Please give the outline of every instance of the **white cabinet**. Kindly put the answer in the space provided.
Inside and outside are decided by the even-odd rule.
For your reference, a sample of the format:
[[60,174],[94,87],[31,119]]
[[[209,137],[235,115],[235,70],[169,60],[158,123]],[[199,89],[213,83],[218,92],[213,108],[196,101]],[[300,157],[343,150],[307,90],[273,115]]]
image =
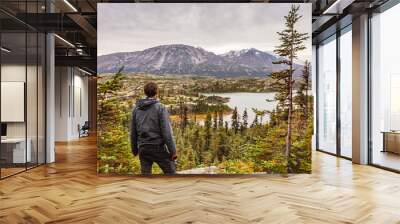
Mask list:
[[[18,164],[20,163],[31,162],[32,152],[31,154],[32,143],[31,139],[28,138],[25,143],[25,138],[9,138],[5,139],[2,139],[0,143],[10,149],[11,147],[12,155],[12,163]],[[25,144],[27,144],[26,151],[25,150]]]

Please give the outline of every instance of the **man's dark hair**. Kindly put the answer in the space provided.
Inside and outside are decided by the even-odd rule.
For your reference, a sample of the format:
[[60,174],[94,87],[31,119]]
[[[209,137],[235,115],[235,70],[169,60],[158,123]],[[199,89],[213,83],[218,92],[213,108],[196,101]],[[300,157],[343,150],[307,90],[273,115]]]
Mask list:
[[144,85],[144,92],[147,97],[154,97],[158,92],[158,85],[156,83],[152,82],[149,82]]

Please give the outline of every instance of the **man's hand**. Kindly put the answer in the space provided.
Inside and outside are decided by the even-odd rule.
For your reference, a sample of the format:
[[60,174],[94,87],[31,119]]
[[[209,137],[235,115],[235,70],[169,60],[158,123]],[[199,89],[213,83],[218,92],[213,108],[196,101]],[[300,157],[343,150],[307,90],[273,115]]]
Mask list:
[[135,157],[136,156],[139,154],[139,150],[138,149],[134,149],[133,151],[132,149],[132,153]]
[[175,161],[177,159],[177,155],[175,154],[173,154],[170,158],[171,161]]

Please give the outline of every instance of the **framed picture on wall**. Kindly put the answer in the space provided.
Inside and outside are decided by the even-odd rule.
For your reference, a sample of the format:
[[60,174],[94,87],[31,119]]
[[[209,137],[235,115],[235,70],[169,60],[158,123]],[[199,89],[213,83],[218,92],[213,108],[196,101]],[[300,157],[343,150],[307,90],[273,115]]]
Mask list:
[[98,173],[141,174],[257,174],[280,173],[311,173],[312,104],[311,87],[311,4],[198,4],[194,3],[176,4],[132,4],[100,3],[98,7]]

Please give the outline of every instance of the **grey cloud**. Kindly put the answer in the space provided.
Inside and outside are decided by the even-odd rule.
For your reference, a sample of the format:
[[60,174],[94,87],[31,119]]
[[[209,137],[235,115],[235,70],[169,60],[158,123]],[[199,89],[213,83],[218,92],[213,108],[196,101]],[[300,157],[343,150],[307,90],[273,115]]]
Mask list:
[[[223,53],[227,51],[253,47],[261,50],[270,51],[279,43],[276,32],[281,30],[284,25],[284,18],[292,4],[267,4],[263,3],[223,4],[211,3],[207,4],[186,3],[182,4],[132,3],[99,3],[98,8],[98,54],[100,55],[118,52],[136,51],[164,44],[186,44],[201,47],[215,53]],[[303,17],[297,28],[303,32],[311,33],[311,4],[301,4],[300,13]],[[311,54],[311,40],[309,40],[308,48],[299,55],[308,60]]]

